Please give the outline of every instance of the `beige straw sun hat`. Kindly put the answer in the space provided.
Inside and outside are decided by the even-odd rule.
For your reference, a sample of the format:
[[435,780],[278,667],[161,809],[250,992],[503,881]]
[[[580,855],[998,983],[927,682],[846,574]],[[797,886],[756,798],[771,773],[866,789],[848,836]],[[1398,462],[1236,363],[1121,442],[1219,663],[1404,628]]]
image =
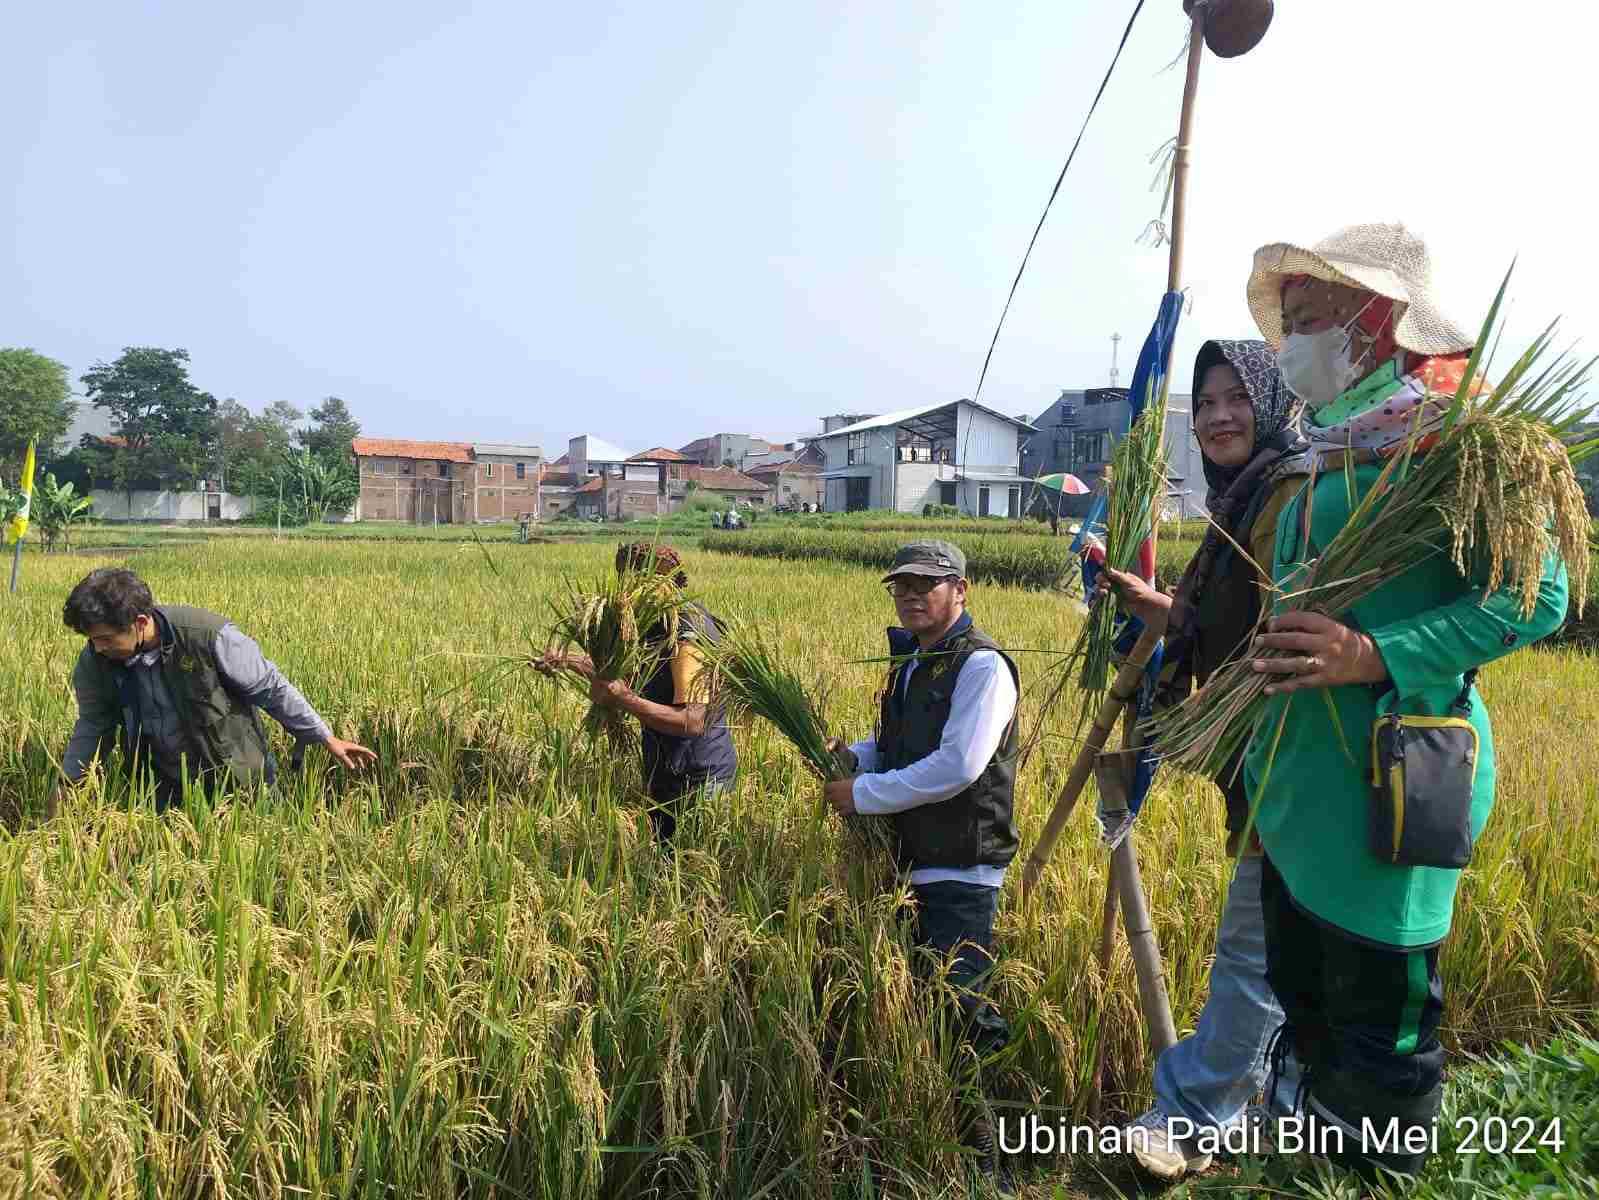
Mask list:
[[1469,350],[1475,341],[1441,313],[1433,294],[1429,256],[1423,241],[1400,224],[1360,224],[1343,228],[1309,248],[1287,243],[1272,243],[1257,250],[1247,289],[1248,306],[1264,339],[1275,348],[1282,339],[1282,287],[1285,276],[1301,275],[1369,291],[1396,301],[1395,341],[1404,348],[1425,355],[1447,355]]

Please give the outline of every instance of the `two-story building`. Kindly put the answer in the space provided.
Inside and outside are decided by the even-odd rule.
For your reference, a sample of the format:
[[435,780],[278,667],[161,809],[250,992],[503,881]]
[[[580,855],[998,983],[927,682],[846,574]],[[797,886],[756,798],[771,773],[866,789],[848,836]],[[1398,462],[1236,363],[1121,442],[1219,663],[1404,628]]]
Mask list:
[[492,522],[540,516],[539,494],[543,460],[542,448],[534,445],[494,443],[475,443],[471,446],[474,464],[471,520],[478,522]]
[[950,505],[972,515],[1020,517],[1023,510],[1025,486],[1031,481],[1020,470],[1022,442],[1038,431],[1032,424],[964,399],[886,414],[829,430],[816,439],[826,457],[821,476],[826,511],[889,509],[907,513],[920,512],[925,505]]
[[[1062,391],[1057,400],[1033,421],[1038,431],[1025,443],[1022,455],[1023,474],[1036,477],[1058,472],[1073,473],[1097,493],[1115,443],[1128,432],[1131,415],[1127,388],[1100,388]],[[1204,517],[1206,488],[1200,451],[1192,431],[1192,406],[1189,394],[1173,393],[1168,396],[1165,438],[1168,485],[1166,507],[1174,517]],[[1062,514],[1077,516],[1086,513],[1090,497],[1059,497]]]
[[360,484],[355,516],[356,520],[387,520],[426,523],[458,523],[472,520],[471,495],[473,480],[472,445],[463,443],[358,437],[351,442]]

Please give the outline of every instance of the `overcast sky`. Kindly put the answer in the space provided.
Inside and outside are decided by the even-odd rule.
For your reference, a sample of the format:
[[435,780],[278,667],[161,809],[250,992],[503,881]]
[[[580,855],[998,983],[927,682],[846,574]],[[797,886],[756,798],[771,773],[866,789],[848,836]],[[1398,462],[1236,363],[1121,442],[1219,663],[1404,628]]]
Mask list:
[[[553,458],[572,434],[589,431],[632,450],[720,431],[802,434],[828,411],[883,411],[969,395],[1023,246],[1134,3],[1129,1],[699,3],[685,4],[24,4],[11,13],[0,95],[9,134],[0,179],[13,253],[0,300],[0,344],[32,346],[81,372],[132,344],[187,347],[198,385],[256,408],[340,394],[374,436],[542,442]],[[1264,42],[1244,59],[1204,61],[1197,119],[1181,365],[1203,337],[1253,335],[1242,297],[1252,249],[1266,240],[1316,238],[1350,221],[1402,220],[1428,236],[1444,305],[1475,329],[1510,259],[1519,254],[1510,342],[1562,313],[1567,337],[1596,342],[1593,48],[1599,44],[1599,7],[1562,0],[1349,0],[1336,4],[1286,0]],[[1176,130],[1184,20],[1178,0],[1148,0],[1024,280],[984,392],[996,408],[1034,415],[1061,389],[1107,383],[1112,332],[1123,334],[1123,379],[1163,287],[1166,252],[1135,241],[1159,207],[1150,157]]]

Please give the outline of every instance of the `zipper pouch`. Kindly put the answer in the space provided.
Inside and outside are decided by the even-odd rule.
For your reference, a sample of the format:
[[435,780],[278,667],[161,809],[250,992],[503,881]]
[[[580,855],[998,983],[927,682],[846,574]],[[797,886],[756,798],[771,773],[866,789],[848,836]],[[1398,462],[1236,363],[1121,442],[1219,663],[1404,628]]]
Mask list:
[[1464,714],[1469,710],[1458,704],[1449,716],[1437,717],[1393,713],[1380,716],[1372,726],[1372,770],[1371,843],[1373,852],[1383,862],[1401,866],[1422,866],[1458,869],[1468,865],[1472,852],[1471,810],[1479,744],[1477,731]]

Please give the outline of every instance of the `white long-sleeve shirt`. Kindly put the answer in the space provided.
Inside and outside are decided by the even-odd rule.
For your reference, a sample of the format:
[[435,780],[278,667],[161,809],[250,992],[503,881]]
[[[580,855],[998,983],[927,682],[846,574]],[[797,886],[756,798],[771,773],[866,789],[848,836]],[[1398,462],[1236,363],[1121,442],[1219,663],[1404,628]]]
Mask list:
[[[898,770],[876,771],[880,755],[874,738],[852,744],[860,768],[851,791],[857,812],[868,815],[890,815],[923,805],[946,801],[974,784],[996,752],[1017,708],[1016,683],[1000,655],[992,650],[976,650],[967,657],[960,671],[951,700],[951,709],[937,750]],[[979,864],[969,868],[915,868],[909,880],[913,885],[951,880],[998,888],[1003,884],[1005,868]],[[912,659],[902,672],[897,684],[903,689],[919,663]]]

